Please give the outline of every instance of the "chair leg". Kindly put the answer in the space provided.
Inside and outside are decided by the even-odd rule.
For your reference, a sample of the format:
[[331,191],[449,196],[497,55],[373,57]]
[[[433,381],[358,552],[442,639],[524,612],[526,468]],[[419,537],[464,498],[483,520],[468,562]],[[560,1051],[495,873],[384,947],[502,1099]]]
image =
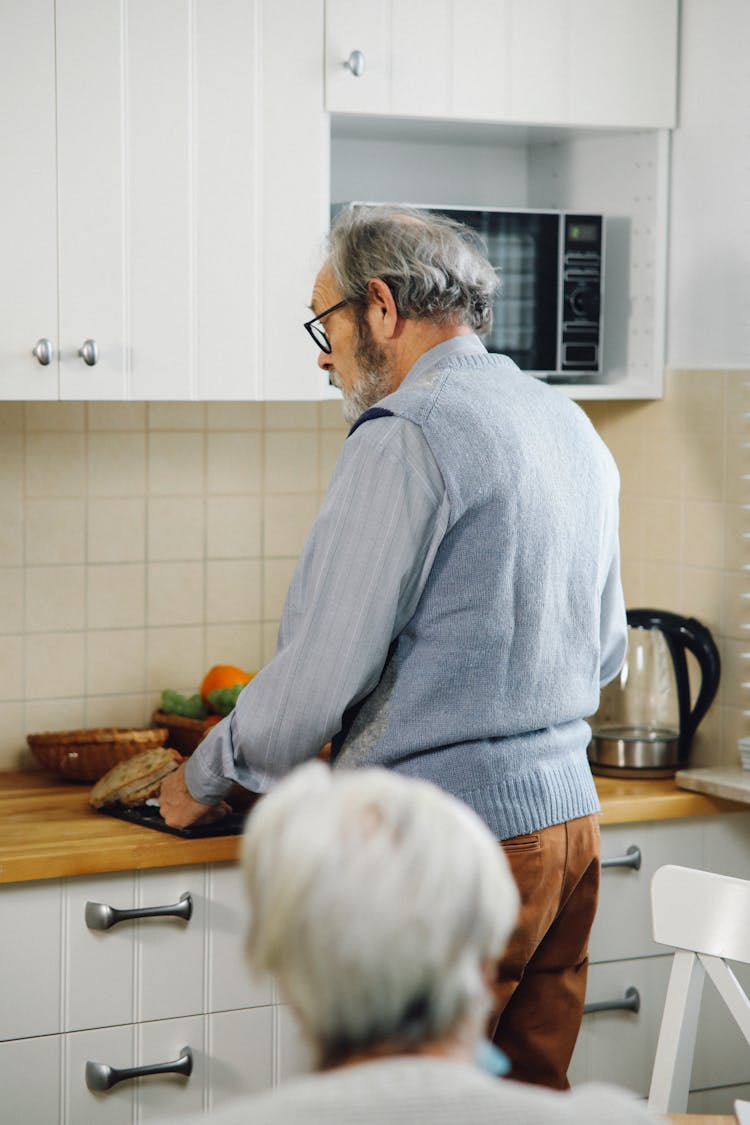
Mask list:
[[697,1026],[705,971],[696,954],[683,950],[676,950],[674,957],[657,1046],[648,1102],[649,1110],[659,1113],[678,1113],[686,1111],[697,1031]]

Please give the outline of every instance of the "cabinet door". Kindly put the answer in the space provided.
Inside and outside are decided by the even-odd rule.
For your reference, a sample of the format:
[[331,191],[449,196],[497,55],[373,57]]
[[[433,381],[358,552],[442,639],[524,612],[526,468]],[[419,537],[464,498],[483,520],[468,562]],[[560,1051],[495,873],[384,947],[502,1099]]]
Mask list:
[[[0,399],[56,399],[58,388],[56,169],[54,0],[5,0],[0,7],[0,104],[5,108],[0,116],[0,248]],[[31,353],[38,340],[48,340],[53,353],[51,363],[42,366]]]
[[605,125],[646,128],[673,127],[676,123],[678,0],[577,0],[569,0],[566,5],[569,21],[567,36],[569,87],[568,121],[578,125]]
[[[361,0],[326,0],[325,8],[326,30],[325,38],[326,80],[325,88],[326,108],[332,112],[384,114],[392,112],[390,92],[391,40],[390,5],[365,3]],[[356,51],[363,55],[364,69],[359,75],[347,63]]]
[[[676,112],[677,0],[487,0],[392,1],[389,5],[367,5],[361,0],[327,0],[327,108],[333,112],[366,113],[534,124],[658,127],[674,126]],[[344,64],[354,49],[365,55],[365,73],[356,78]]]
[[[318,351],[301,325],[311,316],[307,309],[315,274],[320,264],[320,243],[329,223],[330,188],[329,123],[323,107],[323,0],[263,0],[261,11],[262,34],[258,47],[261,145],[258,150],[257,163],[261,195],[258,213],[255,217],[254,238],[259,250],[257,284],[259,308],[250,308],[247,314],[262,337],[259,374],[260,397],[266,400],[320,400],[326,392],[327,378],[316,365]],[[246,376],[244,363],[238,373],[241,381]]]
[[[125,169],[124,56],[125,21],[122,3],[102,3],[98,0],[59,0],[56,5],[59,222],[60,382],[60,396],[69,399],[118,399],[126,396],[125,367],[126,348],[124,255],[125,213],[124,174]],[[98,355],[91,366],[78,354],[87,340],[94,341]]]

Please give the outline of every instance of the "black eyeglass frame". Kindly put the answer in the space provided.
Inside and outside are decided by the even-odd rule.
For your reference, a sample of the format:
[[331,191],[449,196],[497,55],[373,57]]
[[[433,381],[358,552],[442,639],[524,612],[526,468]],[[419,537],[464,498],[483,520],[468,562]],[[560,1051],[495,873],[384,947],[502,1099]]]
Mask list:
[[[350,299],[347,298],[335,304],[310,320],[305,322],[303,326],[320,349],[326,354],[331,354],[332,347],[323,326],[317,324],[326,317],[350,303]],[[317,331],[321,335],[316,335]]]

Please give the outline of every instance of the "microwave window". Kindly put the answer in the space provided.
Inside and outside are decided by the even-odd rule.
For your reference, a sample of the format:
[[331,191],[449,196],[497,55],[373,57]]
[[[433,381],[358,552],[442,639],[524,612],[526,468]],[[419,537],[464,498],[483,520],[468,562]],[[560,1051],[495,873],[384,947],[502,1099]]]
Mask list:
[[500,286],[494,301],[492,330],[485,343],[489,351],[508,355],[524,371],[554,371],[557,364],[557,330],[559,279],[559,215],[541,213],[453,209],[442,209],[442,213],[471,227],[480,235],[488,255],[500,278]]

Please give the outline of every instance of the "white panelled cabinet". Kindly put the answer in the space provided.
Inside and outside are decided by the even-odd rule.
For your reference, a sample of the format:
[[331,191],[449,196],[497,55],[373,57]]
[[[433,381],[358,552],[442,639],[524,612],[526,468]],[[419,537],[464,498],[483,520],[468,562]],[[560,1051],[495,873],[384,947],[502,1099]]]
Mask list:
[[[0,928],[0,1085],[6,1119],[36,1125],[102,1121],[122,1125],[205,1111],[233,1098],[270,1087],[284,1077],[310,1068],[310,1057],[286,1008],[278,1003],[271,982],[251,977],[243,953],[246,906],[237,865],[202,866],[6,885],[0,893],[1,917],[15,921]],[[164,1073],[124,1080],[98,1093],[85,1082],[88,1062],[120,1070],[178,1063],[189,1047],[191,1074]],[[106,929],[91,929],[86,922],[87,903],[128,911],[177,906],[190,895],[190,917],[160,915],[121,921]]]
[[376,5],[363,0],[326,0],[326,105],[331,112],[536,124],[640,128],[669,128],[675,125],[678,0],[498,0],[394,0]]
[[[750,813],[739,813],[674,821],[605,826],[602,830],[602,876],[599,908],[591,939],[587,1002],[593,1008],[585,1015],[570,1070],[571,1084],[594,1080],[616,1083],[647,1097],[672,959],[671,951],[651,940],[650,885],[654,870],[668,862],[750,879]],[[750,1081],[750,1061],[744,1039],[709,983],[704,990],[689,1101],[690,1112],[732,1113],[733,1097],[746,1097]],[[736,968],[745,988],[750,987],[750,974],[745,966]]]
[[323,104],[323,0],[242,0],[144,3],[140,0],[6,0],[0,9],[0,98],[13,112],[3,113],[0,299],[6,314],[0,327],[0,397],[23,399],[230,399],[322,397],[323,383],[300,325],[314,275],[312,252],[326,225],[328,153]]

